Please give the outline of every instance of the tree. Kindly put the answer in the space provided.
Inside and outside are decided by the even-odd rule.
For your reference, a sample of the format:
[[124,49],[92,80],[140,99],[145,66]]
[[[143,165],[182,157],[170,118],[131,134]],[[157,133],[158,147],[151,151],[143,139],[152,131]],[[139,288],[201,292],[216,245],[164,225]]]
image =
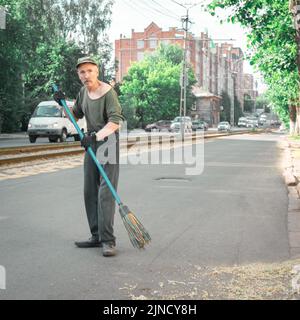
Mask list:
[[269,98],[268,98],[266,94],[262,94],[258,96],[256,100],[256,109],[260,109],[265,111],[263,112],[269,113],[269,109],[268,107],[271,102]]
[[244,111],[250,113],[254,112],[254,105],[255,107],[254,100],[250,97],[252,96],[250,96],[246,94],[244,97]]
[[223,111],[221,112],[220,119],[222,121],[226,121],[230,122],[231,116],[230,118],[231,110],[231,100],[228,94],[224,91],[222,91],[221,98],[222,96],[222,101],[221,103],[223,107]]
[[[59,84],[70,98],[74,98],[80,87],[80,83],[76,74],[75,65],[78,58],[86,54],[95,54],[104,67],[110,59],[111,45],[107,39],[106,31],[110,24],[112,0],[38,0],[0,0],[0,5],[5,6],[8,12],[6,30],[0,30],[0,75],[1,79],[0,98],[0,130],[8,132],[26,128],[28,120],[34,108],[39,101],[52,98],[51,85],[54,81]],[[109,69],[106,68],[105,76],[109,76]]]
[[[299,77],[297,67],[297,45],[295,41],[296,35],[295,30],[293,27],[292,17],[289,11],[289,5],[288,0],[258,0],[252,1],[226,0],[213,0],[210,4],[209,9],[213,15],[219,9],[229,8],[231,13],[228,20],[234,23],[239,23],[247,29],[249,50],[248,55],[251,63],[263,76],[265,82],[269,85],[268,96],[271,100],[274,109],[282,116],[286,119],[286,115],[291,108],[292,101],[298,100],[299,86]],[[293,126],[297,129],[297,125]]]
[[84,54],[91,54],[95,55],[99,54],[99,50],[104,39],[107,39],[106,32],[111,22],[112,5],[115,2],[111,0],[72,0],[70,1],[63,1],[62,8],[62,17],[64,17],[63,21],[64,35],[71,38],[76,41],[83,50]]
[[19,62],[24,60],[24,54],[22,49],[26,44],[26,39],[22,36],[25,28],[24,21],[15,18],[17,11],[17,1],[13,0],[7,1],[0,0],[0,5],[5,6],[9,13],[6,18],[6,29],[0,31],[0,77],[1,81],[0,92],[0,114],[1,130],[7,132],[15,130],[19,128],[21,115],[24,111],[23,90],[22,73],[23,75],[26,65]]
[[237,124],[239,118],[244,116],[243,111],[242,112],[240,101],[239,101],[237,96],[235,94],[234,99],[234,114],[235,124]]
[[[147,124],[162,119],[172,119],[179,114],[180,100],[180,77],[182,69],[182,64],[183,51],[179,46],[162,46],[153,54],[146,57],[143,61],[133,64],[123,82],[121,89],[121,101],[124,108],[130,108],[135,110],[134,114],[138,121],[140,126],[143,127]],[[189,81],[187,105],[190,109],[194,100],[191,91],[192,85],[196,82],[191,67],[188,75]]]

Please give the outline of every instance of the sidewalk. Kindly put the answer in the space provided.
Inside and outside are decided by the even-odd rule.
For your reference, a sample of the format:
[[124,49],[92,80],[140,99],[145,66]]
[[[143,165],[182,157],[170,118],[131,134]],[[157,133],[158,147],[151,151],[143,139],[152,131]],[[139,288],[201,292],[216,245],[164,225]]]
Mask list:
[[289,203],[288,210],[288,227],[290,247],[290,255],[292,259],[300,257],[300,140],[295,140],[289,137],[286,137],[283,145],[284,147],[284,175],[288,190]]

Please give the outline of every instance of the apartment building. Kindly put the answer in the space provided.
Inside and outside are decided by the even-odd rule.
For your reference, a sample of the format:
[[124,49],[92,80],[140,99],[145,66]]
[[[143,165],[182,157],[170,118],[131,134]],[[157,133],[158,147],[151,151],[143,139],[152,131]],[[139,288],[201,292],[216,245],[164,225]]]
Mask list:
[[175,27],[171,27],[168,31],[164,31],[160,28],[153,22],[142,32],[136,32],[133,28],[130,39],[121,34],[119,39],[115,41],[115,60],[117,61],[116,80],[117,82],[121,82],[124,76],[127,74],[128,70],[133,62],[140,61],[145,57],[145,54],[150,53],[154,51],[158,48],[161,43],[166,44],[176,44],[183,47],[184,43],[183,37],[185,32],[179,31]]
[[[197,98],[197,102],[192,111],[192,116],[204,119],[214,126],[218,122],[219,118],[221,98],[222,92],[226,92],[234,104],[234,95],[239,99],[242,110],[244,106],[244,95],[247,94],[255,99],[256,95],[253,81],[250,81],[250,75],[245,75],[243,65],[244,55],[241,49],[234,46],[228,43],[215,43],[207,34],[202,32],[198,37],[190,33],[188,34],[187,49],[187,59],[189,64],[193,67],[197,81],[194,91],[194,93]],[[174,27],[172,27],[165,31],[153,22],[142,32],[136,32],[133,28],[130,38],[120,34],[120,39],[115,41],[115,58],[117,62],[116,77],[117,82],[121,82],[133,62],[140,61],[148,54],[156,50],[161,43],[166,44],[176,44],[184,48],[184,32]],[[207,111],[204,116],[201,112],[204,108],[205,103]]]

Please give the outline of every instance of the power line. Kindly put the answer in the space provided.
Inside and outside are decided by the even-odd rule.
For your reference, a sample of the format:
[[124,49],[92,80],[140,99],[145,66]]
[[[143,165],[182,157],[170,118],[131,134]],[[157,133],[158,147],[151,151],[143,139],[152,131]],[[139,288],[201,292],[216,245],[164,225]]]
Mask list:
[[205,2],[205,0],[199,2],[193,3],[187,3],[183,4],[179,2],[174,0],[169,0],[172,2],[186,9],[190,9],[196,6]]
[[177,20],[181,18],[175,14],[172,14],[168,9],[166,13],[165,8],[163,12],[160,8],[159,10],[156,5],[158,4],[158,5],[160,4],[154,1],[154,6],[149,4],[149,3],[150,2],[141,0],[141,2],[149,8],[156,12],[168,17],[173,18]]
[[136,6],[138,6],[143,10],[148,10],[152,11],[153,14],[157,15],[157,12],[158,13],[164,16],[168,16],[168,17],[177,21],[179,20],[179,17],[176,17],[163,12],[156,8],[153,8],[155,7],[149,5],[149,3],[146,3],[142,1],[138,1],[134,2]]
[[169,0],[172,2],[185,8],[184,5],[183,5],[180,3],[174,0]]
[[181,18],[177,15],[178,14],[171,11],[170,10],[170,9],[163,6],[157,1],[155,0],[150,0],[153,2],[157,5],[161,7],[163,10],[167,10],[167,12],[171,13],[173,15],[179,19]]
[[131,8],[136,12],[137,12],[141,15],[145,17],[150,20],[151,20],[153,19],[148,16],[144,14],[144,11],[140,11],[138,8],[133,5],[132,4],[130,0],[127,2],[126,0],[122,0],[125,4]]

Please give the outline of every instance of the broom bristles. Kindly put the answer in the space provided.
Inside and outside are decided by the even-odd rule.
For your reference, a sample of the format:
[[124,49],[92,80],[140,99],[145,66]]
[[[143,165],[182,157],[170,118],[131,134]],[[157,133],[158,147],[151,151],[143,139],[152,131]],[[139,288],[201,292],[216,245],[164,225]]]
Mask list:
[[125,227],[127,231],[131,242],[133,246],[139,249],[143,249],[151,240],[151,238],[149,234],[142,224],[135,215],[131,212],[129,212],[129,213],[123,216],[122,219]]

